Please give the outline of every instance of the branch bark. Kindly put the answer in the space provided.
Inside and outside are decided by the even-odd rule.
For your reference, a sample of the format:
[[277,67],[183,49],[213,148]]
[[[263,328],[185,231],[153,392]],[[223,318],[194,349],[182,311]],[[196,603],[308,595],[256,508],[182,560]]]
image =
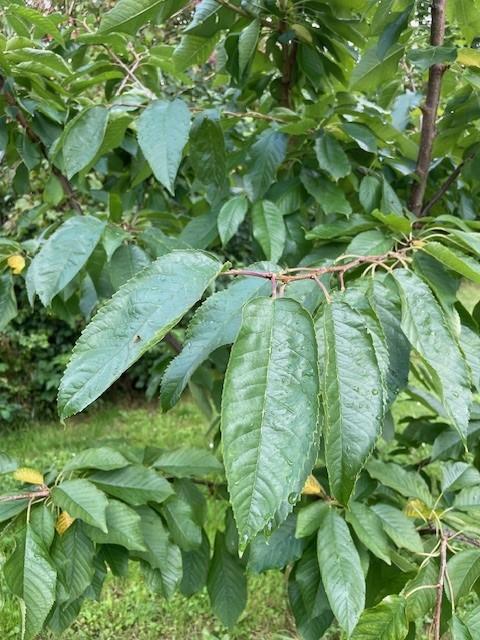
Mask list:
[[[422,211],[432,156],[433,145],[436,135],[436,125],[442,80],[446,68],[445,64],[435,64],[430,67],[426,98],[425,103],[422,108],[423,115],[422,122],[419,151],[416,168],[416,181],[413,186],[410,201],[410,209],[418,218],[425,214]],[[444,43],[445,29],[445,18],[446,0],[432,0],[431,11],[431,33],[430,42],[432,46],[440,46]]]
[[12,495],[0,496],[0,503],[12,502],[26,499],[27,500],[34,500],[39,498],[48,497],[50,494],[50,490],[47,488],[31,492],[27,492],[19,494]]

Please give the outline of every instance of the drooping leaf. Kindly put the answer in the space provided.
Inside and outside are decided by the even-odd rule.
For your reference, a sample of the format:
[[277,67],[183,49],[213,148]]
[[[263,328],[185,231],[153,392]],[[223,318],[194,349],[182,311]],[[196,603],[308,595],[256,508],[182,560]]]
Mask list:
[[138,29],[155,16],[162,4],[166,0],[118,0],[111,10],[104,14],[101,21],[99,30],[103,32],[113,31],[134,34]]
[[402,511],[388,504],[379,503],[372,506],[373,511],[381,518],[385,532],[393,541],[398,547],[407,549],[415,553],[423,553],[423,545],[420,536],[416,530],[413,521],[409,519]]
[[378,605],[372,609],[368,609],[363,612],[352,636],[352,640],[404,640],[408,633],[408,624],[405,613],[405,606],[406,602],[403,597],[391,595],[387,597]]
[[181,160],[183,148],[187,142],[190,128],[190,113],[186,103],[179,99],[170,102],[158,100],[149,105],[138,120],[138,141],[144,155],[150,165],[157,180],[173,195],[175,180]]
[[160,469],[164,472],[180,478],[192,476],[197,477],[212,474],[217,474],[223,472],[223,466],[213,453],[207,450],[195,448],[183,448],[175,450],[163,452],[154,462],[153,467]]
[[54,503],[61,508],[69,513],[72,517],[80,519],[106,532],[106,510],[108,502],[104,493],[100,491],[91,483],[85,479],[65,480],[51,490],[52,498]]
[[128,466],[130,463],[121,453],[109,447],[100,447],[87,449],[75,455],[64,467],[65,472],[81,469],[96,469],[106,471],[117,469]]
[[93,543],[86,534],[80,522],[76,520],[63,535],[56,537],[52,550],[52,558],[58,573],[57,598],[60,602],[72,601],[81,596],[92,581],[95,571],[94,559],[95,551]]
[[303,540],[295,538],[296,522],[296,518],[294,514],[290,514],[285,521],[267,537],[263,533],[259,533],[252,541],[249,554],[248,567],[249,571],[256,573],[274,569],[281,569],[297,560],[301,557],[305,545]]
[[316,501],[300,509],[297,513],[297,521],[295,535],[298,538],[306,537],[311,535],[317,531],[324,515],[324,513],[328,506],[325,502],[320,501]]
[[438,242],[427,242],[422,250],[427,253],[446,266],[476,283],[480,283],[480,267],[478,261],[459,250],[448,247]]
[[214,111],[206,111],[201,114],[195,119],[190,132],[190,152],[189,157],[196,176],[203,184],[221,187],[225,181],[227,172],[226,167],[226,154],[224,136],[222,128],[219,121],[218,114]]
[[68,285],[84,266],[91,255],[101,236],[106,223],[92,216],[77,216],[69,219],[60,226],[48,239],[34,258],[28,270],[26,281],[31,302],[36,292],[44,305],[48,306],[54,297]]
[[180,590],[187,598],[198,592],[204,588],[207,582],[208,573],[210,561],[210,543],[207,535],[203,532],[201,546],[195,549],[188,551],[182,551],[183,576],[180,585]]
[[195,520],[195,516],[191,505],[185,500],[178,496],[175,496],[167,501],[162,507],[162,511],[173,539],[179,546],[183,550],[188,551],[200,547],[202,540],[202,532],[200,527]]
[[354,90],[365,91],[374,91],[379,87],[386,77],[392,77],[395,75],[399,61],[403,53],[403,48],[400,46],[393,46],[383,58],[379,57],[376,45],[375,46],[364,52],[359,62],[351,74],[351,85]]
[[141,465],[131,465],[120,469],[105,471],[97,471],[89,476],[89,481],[93,483],[106,493],[122,500],[132,505],[139,505],[149,502],[159,503],[164,501],[174,493],[169,483],[156,472]]
[[274,203],[266,200],[255,203],[252,209],[252,213],[253,233],[254,237],[260,245],[267,259],[275,262],[280,258],[283,252],[286,240],[286,231],[283,216],[281,212]]
[[109,110],[102,106],[96,106],[86,109],[76,116],[68,126],[63,143],[63,156],[67,177],[70,178],[89,165],[96,155],[102,144],[107,126]]
[[117,290],[131,278],[148,265],[150,262],[148,255],[138,246],[131,244],[127,244],[119,247],[113,254],[110,261],[110,280],[114,289]]
[[338,185],[322,176],[318,175],[314,175],[308,172],[302,171],[301,176],[301,180],[308,193],[313,197],[323,210],[325,214],[340,214],[348,216],[352,213],[352,208],[346,197],[344,192]]
[[416,472],[407,470],[395,463],[386,463],[377,459],[373,459],[368,462],[367,469],[368,473],[382,484],[391,488],[408,498],[417,498],[427,505],[433,505],[433,498],[424,479]]
[[[82,334],[75,347],[72,358],[64,374],[59,391],[59,412],[63,419],[80,411],[98,397],[132,364],[148,349],[159,342],[201,296],[206,288],[219,272],[222,265],[202,252],[174,251],[161,257],[123,286],[100,310]],[[152,291],[157,292],[152,299]]]
[[85,530],[88,536],[95,542],[101,544],[106,544],[119,545],[133,551],[146,551],[141,526],[141,519],[137,512],[122,502],[112,499],[108,501],[106,512],[106,528],[102,530],[96,526],[85,525]]
[[372,553],[385,562],[390,565],[391,564],[390,553],[390,547],[383,528],[381,520],[375,512],[371,510],[368,506],[359,502],[352,502],[348,510],[345,514],[346,521],[350,523],[359,539]]
[[373,343],[361,316],[342,300],[341,294],[335,298],[331,304],[326,306],[323,313],[316,323],[317,338],[319,343],[320,361],[324,362],[323,391],[325,418],[325,455],[332,493],[342,504],[347,504],[355,484],[356,479],[374,446],[381,431],[383,410],[383,394],[382,381]]
[[328,173],[336,181],[340,178],[347,176],[351,171],[351,166],[348,158],[340,143],[330,134],[324,133],[315,140],[315,151],[320,168]]
[[222,207],[218,216],[217,222],[219,234],[223,245],[226,245],[229,241],[236,233],[240,225],[244,219],[248,209],[248,203],[246,197],[241,195],[242,196],[236,196],[227,201]]
[[244,306],[242,326],[232,350],[225,380],[222,407],[222,433],[225,465],[230,495],[242,545],[265,527],[284,520],[298,497],[315,460],[318,416],[318,369],[313,325],[310,315],[296,302],[287,298],[257,298]]
[[43,541],[29,523],[18,540],[15,550],[4,566],[3,571],[9,589],[23,601],[22,622],[22,640],[32,640],[41,630],[49,612],[55,601],[56,572],[51,562]]
[[258,40],[260,32],[260,20],[255,19],[245,28],[241,31],[238,42],[239,66],[239,75],[242,76],[249,64],[256,50]]
[[12,319],[16,317],[17,313],[17,303],[15,295],[12,276],[7,273],[0,275],[0,331],[3,331]]
[[461,598],[469,593],[480,576],[480,550],[476,549],[470,549],[461,551],[448,560],[447,565],[447,571],[449,579],[449,583],[445,591],[448,598],[455,603]]
[[213,612],[229,628],[233,626],[246,606],[247,596],[247,589],[245,573],[239,559],[229,552],[226,545],[224,534],[217,532],[215,540],[214,552],[211,563],[207,581],[207,588]]
[[417,275],[404,269],[397,269],[395,273],[395,279],[398,285],[402,302],[402,327],[413,348],[420,354],[436,383],[437,388],[449,418],[463,439],[466,440],[468,427],[469,409],[471,402],[471,392],[469,386],[469,372],[455,338],[445,320],[442,311],[429,288]]
[[273,129],[266,129],[252,146],[250,150],[250,160],[248,166],[248,171],[245,177],[245,189],[250,200],[253,202],[260,199],[266,192],[273,182],[279,167],[285,158],[287,149],[287,136]]
[[365,582],[359,556],[345,521],[334,509],[330,508],[324,515],[318,531],[317,544],[318,560],[323,584],[332,610],[340,626],[350,635],[355,627],[365,604]]
[[[226,289],[215,293],[206,300],[196,313],[188,328],[186,339],[181,352],[168,366],[162,379],[161,394],[161,400],[163,409],[169,409],[178,401],[190,378],[199,365],[214,351],[218,348],[234,341],[240,327],[241,319],[241,309],[248,300],[255,297],[268,294],[271,289],[270,284],[259,278],[238,278]],[[260,271],[277,270],[278,268],[274,263],[261,263],[251,264],[248,268]]]

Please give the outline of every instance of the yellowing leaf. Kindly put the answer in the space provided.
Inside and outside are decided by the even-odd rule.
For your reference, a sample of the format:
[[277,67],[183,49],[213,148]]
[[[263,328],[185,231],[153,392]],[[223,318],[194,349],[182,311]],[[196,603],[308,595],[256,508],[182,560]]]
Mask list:
[[63,535],[70,527],[74,523],[75,519],[66,511],[62,511],[59,516],[55,525],[56,530],[59,535]]
[[480,51],[475,49],[469,48],[462,48],[458,50],[457,57],[457,62],[463,65],[467,66],[480,67]]
[[418,499],[412,499],[405,505],[404,512],[407,517],[412,518],[422,518],[426,520],[431,519],[432,514],[432,510],[422,501]]
[[12,269],[13,274],[18,275],[22,272],[25,266],[25,260],[23,256],[16,254],[17,255],[12,255],[8,257],[7,262],[8,266]]
[[314,475],[311,474],[308,476],[302,491],[302,494],[307,495],[311,495],[322,496],[326,494],[324,490]]
[[38,471],[34,469],[24,467],[18,469],[13,473],[13,477],[18,481],[27,484],[42,485],[44,484],[43,474]]

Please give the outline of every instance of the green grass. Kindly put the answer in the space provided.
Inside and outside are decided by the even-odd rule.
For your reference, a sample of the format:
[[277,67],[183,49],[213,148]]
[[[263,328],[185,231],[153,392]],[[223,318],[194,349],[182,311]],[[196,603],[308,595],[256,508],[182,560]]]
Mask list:
[[[247,608],[233,630],[227,631],[211,613],[206,591],[188,599],[176,594],[169,602],[148,591],[136,566],[132,563],[129,577],[124,579],[109,577],[100,602],[86,601],[79,618],[63,637],[67,640],[277,640],[296,638],[292,621],[286,606],[284,576],[279,572],[249,577],[249,600]],[[168,414],[162,414],[154,407],[124,408],[120,407],[106,408],[72,421],[65,428],[59,424],[34,424],[30,427],[2,435],[1,449],[18,459],[22,465],[43,469],[50,466],[60,467],[76,452],[88,447],[110,442],[123,443],[133,446],[150,445],[169,448],[185,445],[206,446],[207,426],[195,406],[185,402]],[[2,640],[20,640],[20,617],[18,603],[7,594],[0,580],[0,636]],[[11,539],[8,534],[0,539],[0,553],[5,554],[11,546]],[[12,488],[10,479],[2,479],[0,494]],[[221,520],[218,504],[210,506],[212,518]]]

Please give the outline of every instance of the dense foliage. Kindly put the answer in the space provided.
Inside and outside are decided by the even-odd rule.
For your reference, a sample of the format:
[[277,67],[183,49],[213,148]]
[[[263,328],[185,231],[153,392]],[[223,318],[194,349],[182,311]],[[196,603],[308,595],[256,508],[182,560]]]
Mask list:
[[[177,403],[187,386],[211,418],[216,451],[99,448],[76,455],[61,471],[24,469],[6,453],[0,457],[0,469],[25,485],[23,492],[1,498],[0,521],[16,526],[17,547],[4,566],[6,581],[23,606],[24,638],[33,638],[45,628],[60,632],[72,623],[86,598],[99,596],[107,569],[124,576],[129,560],[141,562],[150,588],[168,597],[178,589],[187,596],[207,586],[214,613],[231,627],[244,610],[247,594],[246,571],[286,570],[288,598],[301,637],[316,640],[333,628],[356,640],[417,638],[429,626],[433,637],[474,638],[479,636],[480,529],[475,518],[480,507],[479,436],[480,347],[479,180],[480,3],[476,0],[399,0],[269,1],[202,0],[193,7],[184,0],[118,0],[114,3],[66,3],[58,13],[50,3],[2,2],[5,34],[0,37],[0,144],[9,175],[4,177],[4,236],[0,240],[0,328],[16,318],[18,293],[65,321],[88,320],[58,387],[59,414],[64,420],[88,407],[143,355],[164,340],[176,354],[163,373],[159,400],[166,411]],[[232,506],[212,545],[205,531],[205,490],[216,485]],[[188,323],[183,346],[171,331]]]

